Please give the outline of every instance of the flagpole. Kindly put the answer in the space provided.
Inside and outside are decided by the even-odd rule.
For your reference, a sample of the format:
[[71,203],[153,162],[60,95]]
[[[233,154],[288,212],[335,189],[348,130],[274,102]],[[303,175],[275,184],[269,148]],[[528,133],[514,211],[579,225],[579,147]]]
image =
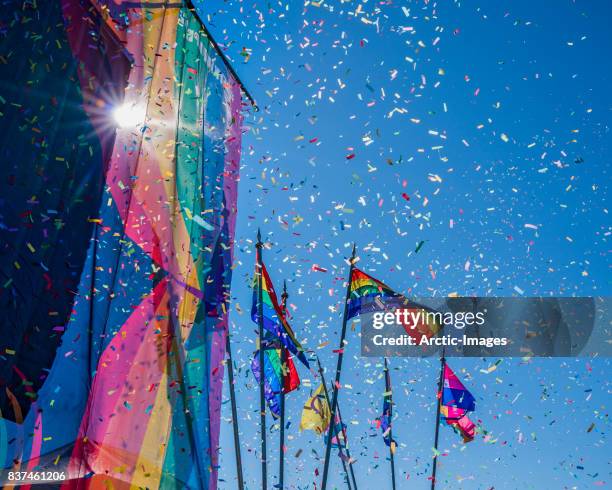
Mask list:
[[[348,445],[348,435],[346,440],[347,444],[346,448],[346,455],[349,461],[349,466],[348,466],[350,473],[353,485],[354,490],[357,490],[357,485],[353,467],[353,465],[351,462],[351,458],[350,451]],[[343,427],[342,417],[340,408],[339,403],[337,407],[338,411],[338,418],[341,424],[341,427]]]
[[[326,383],[325,378],[323,372],[322,366],[318,357],[316,356],[318,367],[318,371],[320,375],[326,401],[329,407],[330,406],[330,402]],[[351,485],[349,476],[349,472],[347,469],[346,463],[343,457],[343,451],[341,446],[339,443],[338,447],[343,467],[346,477],[346,481],[348,490],[351,490]],[[337,438],[338,437],[336,429],[336,425],[330,419],[330,429],[332,429]],[[354,484],[354,490],[358,490],[356,484]],[[349,458],[349,468],[350,466],[350,457],[347,453],[347,457]],[[330,437],[328,428],[328,438]],[[353,481],[355,481],[354,476],[353,477]],[[348,453],[348,446],[347,451]]]
[[[284,442],[285,420],[285,393],[284,389],[285,385],[285,380],[286,358],[285,359],[286,350],[282,341],[281,342],[280,348],[281,354],[280,358],[281,360],[281,381],[280,404],[280,437],[279,460],[279,486],[280,490],[284,489]],[[286,303],[289,295],[288,295],[286,287],[286,281],[284,281],[281,305],[281,310],[282,314],[286,319]]]
[[258,314],[259,336],[259,355],[260,377],[259,383],[260,391],[260,417],[261,439],[261,460],[262,482],[262,490],[267,490],[267,460],[266,437],[266,412],[265,399],[264,376],[264,333],[263,310],[263,292],[262,288],[263,278],[263,264],[262,251],[263,245],[259,228],[257,233],[256,254],[256,259],[258,274],[258,279],[257,283],[258,289]]
[[437,463],[438,441],[440,421],[441,395],[442,397],[443,382],[444,368],[446,363],[445,356],[445,348],[443,347],[440,362],[441,360],[441,366],[439,380],[438,384],[437,403],[436,425],[435,432],[434,455],[433,463],[432,474],[431,490],[435,490],[436,478]]
[[[356,245],[354,244],[351,257],[344,308],[343,322],[342,327],[340,343],[337,362],[337,366],[335,380],[333,387],[333,392],[331,412],[331,424],[335,424],[335,419],[338,397],[338,389],[340,382],[342,364],[348,312],[348,305],[350,297],[350,290],[352,273],[354,266],[356,251]],[[331,437],[328,437],[326,448],[324,469],[323,470],[322,484],[321,489],[326,490],[327,481],[329,466],[329,462],[331,450]]]
[[239,434],[236,401],[234,381],[233,362],[231,352],[231,345],[229,331],[226,336],[226,350],[228,357],[228,371],[231,407],[232,415],[234,444],[238,483],[238,490],[244,490],[244,482],[242,464],[240,443]]
[[396,488],[395,472],[394,455],[393,447],[392,428],[392,408],[393,404],[392,399],[392,390],[390,381],[390,377],[386,357],[384,358],[385,382],[385,390],[389,395],[389,437],[390,443],[389,447],[390,455],[391,467],[392,485],[392,489],[395,490]]

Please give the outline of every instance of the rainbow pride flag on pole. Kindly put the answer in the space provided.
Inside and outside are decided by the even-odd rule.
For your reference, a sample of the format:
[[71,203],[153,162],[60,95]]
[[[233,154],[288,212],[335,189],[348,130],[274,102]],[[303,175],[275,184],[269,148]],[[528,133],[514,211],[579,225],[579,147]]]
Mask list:
[[[265,348],[264,353],[264,387],[266,400],[274,417],[280,417],[280,405],[281,385],[283,378],[282,373],[281,350],[276,348]],[[300,379],[292,359],[286,351],[285,355],[286,365],[285,369],[284,384],[281,391],[286,394],[298,388],[300,384]],[[260,382],[261,372],[259,358],[259,351],[256,351],[251,362],[251,369],[257,381]]]
[[380,281],[360,270],[356,268],[353,268],[350,280],[350,291],[348,312],[347,319],[366,313],[383,310],[390,307],[396,307],[404,304],[405,299],[402,295],[397,293]]
[[[258,346],[264,349],[263,364],[263,375],[265,397],[273,416],[279,417],[281,402],[280,397],[282,393],[286,394],[296,389],[301,383],[291,355],[295,354],[305,366],[310,368],[302,347],[296,338],[279,303],[270,277],[264,264],[262,263],[260,273],[256,265],[256,279],[253,291],[253,300],[251,312],[252,320],[257,324],[259,315],[258,306],[258,279],[261,279],[262,295],[262,312],[264,331],[263,345]],[[257,381],[261,382],[261,370],[259,353],[257,349],[251,363],[251,368]],[[281,360],[281,349],[284,349],[285,366],[283,367]]]
[[[265,340],[271,344],[280,343],[300,360],[306,367],[310,369],[309,364],[302,347],[291,328],[281,310],[271,279],[264,264],[262,264],[261,271],[256,270],[256,277],[261,273],[262,289],[262,301],[263,323],[264,329],[267,335]],[[257,281],[254,283],[251,316],[253,322],[258,323],[258,300]]]
[[[412,312],[434,312],[434,310],[411,301],[404,296],[394,291],[383,283],[357,268],[353,268],[350,279],[348,309],[347,319],[370,313],[384,311],[394,311],[401,308]],[[424,335],[428,338],[437,334],[442,329],[442,324],[428,315],[423,314],[415,325],[405,324],[406,330],[412,336],[419,338]]]
[[446,423],[454,428],[463,438],[464,442],[471,442],[474,438],[476,427],[466,414],[475,410],[475,400],[472,394],[468,391],[448,365],[444,363],[443,382],[442,391],[440,395],[440,412]]

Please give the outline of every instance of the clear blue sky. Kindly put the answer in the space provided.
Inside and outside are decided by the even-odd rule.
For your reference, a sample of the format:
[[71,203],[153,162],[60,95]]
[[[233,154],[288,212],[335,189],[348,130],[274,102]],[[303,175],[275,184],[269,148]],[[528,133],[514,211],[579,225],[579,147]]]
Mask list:
[[[611,78],[610,3],[585,1],[415,2],[240,2],[198,2],[210,28],[262,109],[245,120],[231,316],[243,458],[248,488],[260,488],[258,389],[248,368],[257,330],[249,318],[250,282],[254,265],[253,242],[258,225],[272,245],[264,259],[277,286],[287,278],[295,331],[308,347],[316,349],[329,373],[335,368],[346,270],[345,259],[354,240],[359,246],[362,267],[402,293],[420,295],[610,295],[609,216]],[[503,360],[495,372],[483,373],[496,359],[456,359],[449,362],[478,400],[475,416],[491,434],[464,446],[450,428],[441,427],[440,489],[596,488],[610,486],[608,430],[609,360],[573,359]],[[399,444],[396,463],[399,488],[428,488],[432,453],[438,360],[391,359],[395,407],[394,434]],[[381,410],[384,387],[381,362],[359,357],[359,325],[349,332],[340,399],[360,488],[391,488],[387,449],[372,422]],[[323,441],[312,433],[298,433],[301,408],[311,389],[306,386],[288,396],[287,487],[313,489],[316,468],[322,469]],[[222,423],[220,488],[235,489],[235,471],[230,424]],[[272,428],[269,434],[271,480],[275,482],[278,461],[277,432]],[[342,488],[340,461],[334,456],[330,482]],[[223,417],[229,422],[231,408],[225,403]],[[317,381],[299,366],[301,377]],[[313,271],[315,264],[328,272]]]

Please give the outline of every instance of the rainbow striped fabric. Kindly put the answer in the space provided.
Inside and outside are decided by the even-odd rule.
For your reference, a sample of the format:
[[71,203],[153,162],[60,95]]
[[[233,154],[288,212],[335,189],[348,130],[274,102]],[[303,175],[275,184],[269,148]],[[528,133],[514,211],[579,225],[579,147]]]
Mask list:
[[[0,339],[0,350],[13,349],[16,355],[4,356],[0,389],[0,460],[1,470],[65,472],[66,481],[50,486],[68,489],[215,489],[217,485],[220,423],[241,145],[242,98],[239,87],[193,12],[178,2],[133,1],[81,0],[49,0],[1,10],[0,19],[6,44],[11,46],[15,83],[24,98],[6,95],[38,126],[29,131],[11,131],[11,145],[15,152],[30,148],[41,152],[20,154],[19,165],[28,195],[49,194],[39,209],[50,211],[21,234],[30,247],[11,237],[11,249],[27,251],[28,257],[22,260],[27,296],[48,303],[36,305],[36,316],[23,304],[14,338]],[[25,275],[37,270],[28,264],[48,264],[36,282]],[[115,122],[113,112],[120,109],[131,117]],[[7,289],[6,302],[17,295]]]
[[[264,381],[265,397],[271,412],[274,417],[280,417],[280,402],[282,379],[281,349],[273,348],[268,348],[264,350]],[[286,348],[285,355],[286,368],[282,392],[286,394],[298,388],[300,384],[300,379],[292,359]],[[257,381],[260,382],[261,371],[258,350],[254,354],[251,364],[251,369]]]
[[442,329],[442,325],[439,321],[426,316],[426,312],[435,313],[432,309],[411,301],[404,296],[394,291],[383,283],[357,268],[353,268],[350,280],[350,290],[347,319],[364,314],[382,311],[394,311],[399,308],[416,313],[420,311],[424,314],[413,324],[405,324],[406,332],[418,339],[422,336],[430,337],[434,336]]
[[404,303],[404,297],[397,293],[380,281],[360,270],[353,267],[350,280],[350,293],[347,319],[363,314],[382,310],[389,307],[398,306]]
[[473,440],[475,433],[475,424],[468,418],[467,413],[475,410],[475,400],[473,396],[464,386],[449,366],[445,363],[443,375],[443,387],[440,395],[441,413],[446,423],[454,428],[463,438],[465,443]]
[[256,270],[255,275],[256,279],[253,291],[253,297],[251,315],[253,322],[258,323],[259,308],[257,280],[261,280],[262,292],[262,308],[263,324],[266,334],[265,341],[273,346],[279,343],[279,342],[293,354],[308,368],[310,367],[304,351],[284,315],[282,314],[272,282],[264,264],[262,264],[261,271]]

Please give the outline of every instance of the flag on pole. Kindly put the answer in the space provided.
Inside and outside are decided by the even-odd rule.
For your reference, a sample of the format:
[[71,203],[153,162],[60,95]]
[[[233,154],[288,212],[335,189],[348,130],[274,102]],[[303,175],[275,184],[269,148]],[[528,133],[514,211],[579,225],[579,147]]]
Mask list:
[[475,410],[475,400],[473,396],[464,386],[449,366],[445,363],[443,375],[443,385],[440,402],[440,412],[446,423],[454,428],[463,438],[464,442],[469,442],[474,439],[476,427],[466,414]]
[[381,429],[384,441],[387,446],[390,447],[392,452],[395,452],[397,445],[395,440],[391,436],[392,406],[392,392],[389,373],[387,369],[385,371],[385,384],[386,390],[383,394],[383,407],[381,416],[377,420],[377,426]]
[[[265,397],[271,412],[274,417],[280,417],[280,402],[282,377],[281,353],[280,349],[274,348],[266,348],[264,351],[264,383]],[[300,384],[300,379],[292,359],[288,352],[285,351],[286,368],[284,380],[284,386],[282,391],[286,394],[296,389]],[[257,381],[260,382],[260,372],[259,351],[256,351],[251,362],[251,369]]]
[[348,319],[359,315],[381,311],[393,311],[400,308],[414,314],[407,317],[405,326],[408,333],[416,338],[420,338],[424,335],[428,338],[434,336],[442,328],[441,315],[431,309],[408,300],[406,297],[394,291],[383,283],[357,268],[353,268],[351,275],[349,288],[350,292],[348,306]]
[[326,398],[323,384],[321,384],[310,398],[306,402],[304,405],[300,425],[300,431],[305,430],[312,430],[319,435],[324,433],[328,427],[331,419],[331,412],[329,404]]
[[[262,308],[263,324],[266,335],[265,340],[273,344],[279,341],[308,368],[310,368],[309,364],[302,347],[282,312],[271,280],[263,263],[261,268],[262,294]],[[258,296],[257,287],[253,288],[253,299],[251,313],[252,320],[258,324]],[[256,275],[260,272],[256,270]]]

